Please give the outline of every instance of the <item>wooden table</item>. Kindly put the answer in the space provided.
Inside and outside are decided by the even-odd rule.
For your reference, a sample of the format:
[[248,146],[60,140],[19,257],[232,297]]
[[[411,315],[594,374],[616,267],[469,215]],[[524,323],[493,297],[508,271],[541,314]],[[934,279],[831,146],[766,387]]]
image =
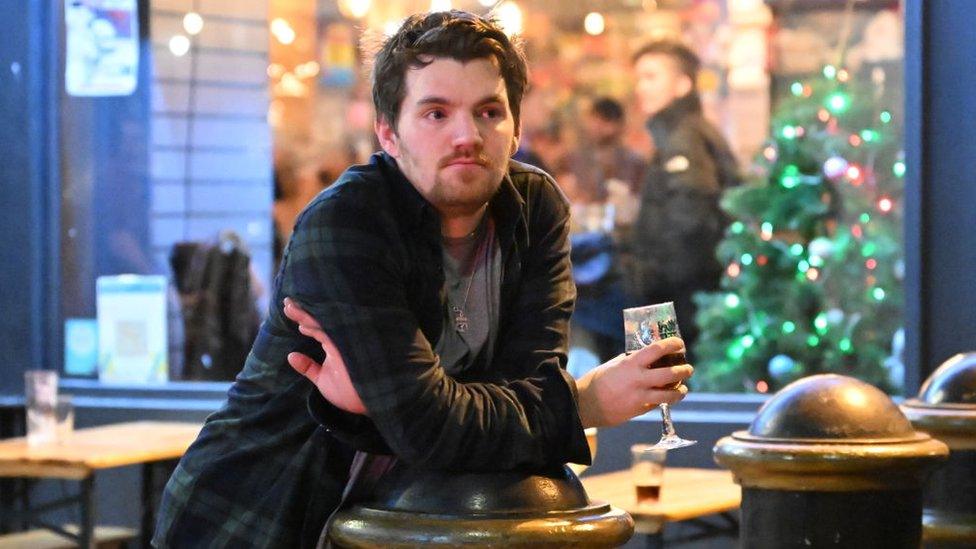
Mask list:
[[[133,465],[142,465],[142,514],[141,529],[143,546],[148,548],[154,521],[154,487],[153,470],[155,465],[180,458],[199,433],[202,424],[169,422],[141,421],[75,430],[68,441],[33,447],[27,445],[26,438],[22,437],[0,441],[0,476],[27,479],[53,478],[79,480],[81,485],[80,494],[17,513],[7,512],[15,516],[20,515],[30,523],[45,527],[76,541],[83,547],[92,547],[95,521],[94,474],[97,470]],[[70,504],[80,504],[82,517],[80,534],[74,535],[40,519],[39,514]]]
[[[619,471],[580,478],[591,499],[605,501],[630,513],[635,520],[635,532],[649,535],[649,544],[653,546],[660,545],[664,528],[667,523],[695,520],[708,515],[720,514],[728,521],[731,529],[737,529],[737,521],[728,513],[739,508],[741,501],[741,488],[734,483],[731,472],[723,470],[667,467],[664,472],[660,501],[637,504],[635,491],[629,470]],[[729,533],[729,529],[717,529],[713,526],[707,528],[707,534]]]

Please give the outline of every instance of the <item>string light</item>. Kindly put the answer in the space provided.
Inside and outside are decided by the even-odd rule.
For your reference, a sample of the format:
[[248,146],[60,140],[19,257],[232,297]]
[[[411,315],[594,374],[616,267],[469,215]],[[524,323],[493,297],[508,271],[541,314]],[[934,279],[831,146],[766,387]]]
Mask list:
[[796,127],[791,125],[785,125],[781,131],[782,137],[788,140],[796,139],[798,131]]
[[189,35],[194,36],[198,34],[202,31],[204,25],[204,21],[200,14],[193,12],[188,12],[183,19],[183,25],[184,29]]
[[803,245],[799,244],[793,244],[790,249],[791,254],[795,256],[799,256],[803,254],[804,249]]
[[739,306],[740,302],[740,298],[735,294],[730,293],[726,295],[725,300],[725,305],[729,308],[735,308]]
[[882,111],[879,116],[880,119],[882,123],[887,124],[891,122],[892,118],[892,114],[888,111]]
[[783,173],[781,177],[781,183],[785,188],[790,189],[796,187],[800,182],[799,169],[796,165],[790,164],[783,169]]
[[595,36],[602,34],[605,29],[605,21],[603,15],[598,12],[589,12],[584,19],[584,30],[589,34]]
[[848,338],[843,338],[839,343],[839,348],[842,352],[846,353],[850,353],[853,349],[852,341]]
[[862,173],[860,167],[852,164],[847,168],[846,175],[852,182],[856,182],[860,180]]
[[895,162],[892,169],[895,176],[899,178],[904,177],[906,170],[906,166],[904,162],[899,160]]
[[882,197],[878,202],[878,207],[881,212],[887,213],[891,211],[893,207],[893,202],[890,198],[886,197]]
[[763,154],[767,161],[771,162],[775,161],[777,155],[775,147],[768,146],[763,149]]
[[169,40],[168,45],[170,52],[177,57],[181,57],[188,53],[191,45],[189,39],[183,35],[175,35]]
[[860,225],[856,225],[852,226],[851,231],[852,235],[859,239],[863,237],[863,231]]
[[357,19],[361,19],[369,12],[371,5],[371,0],[339,0],[338,7],[341,13],[347,17]]
[[497,5],[494,12],[505,34],[509,36],[520,34],[523,27],[523,16],[521,8],[512,0],[508,0]]
[[756,388],[757,392],[762,393],[767,393],[769,389],[769,386],[767,382],[763,380],[761,380],[756,383]]
[[877,262],[876,260],[872,258],[873,259],[868,259],[865,263],[866,268],[869,270],[874,270],[877,266]]
[[880,301],[884,300],[886,293],[881,287],[877,287],[872,290],[872,296],[875,300]]
[[761,226],[761,238],[766,241],[771,240],[773,232],[773,225],[768,222],[764,222]]
[[786,321],[782,324],[781,329],[783,333],[788,334],[794,333],[796,329],[796,324],[791,321]]
[[760,255],[757,259],[757,264],[761,266],[765,266],[768,262],[768,258],[764,255]]
[[798,264],[797,268],[799,272],[804,273],[810,269],[810,264],[805,260],[801,260]]
[[841,92],[835,92],[828,95],[826,99],[826,108],[835,115],[844,113],[850,108],[850,97]]
[[847,82],[849,79],[849,73],[846,69],[842,69],[838,71],[837,72],[837,80],[841,82]]
[[752,264],[753,260],[753,256],[750,254],[746,253],[741,256],[740,260],[742,265],[748,266]]
[[823,69],[823,74],[826,78],[830,79],[834,79],[837,74],[837,68],[832,65],[826,65]]
[[451,0],[431,0],[428,12],[439,12],[450,11],[452,7]]
[[814,321],[814,326],[821,335],[826,333],[828,327],[828,323],[827,318],[825,313],[821,313],[817,315]]
[[874,142],[880,139],[880,135],[877,131],[870,129],[865,129],[860,132],[860,136],[863,141],[869,143]]
[[865,223],[865,224],[870,222],[871,218],[869,214],[865,212],[860,215],[859,220],[861,223]]
[[827,122],[830,118],[831,116],[829,112],[825,109],[820,109],[817,114],[818,119],[822,122]]
[[744,230],[744,224],[740,222],[736,221],[730,226],[730,229],[733,234],[741,234]]
[[728,266],[727,271],[728,276],[732,278],[737,278],[741,273],[741,267],[737,263],[733,263]]
[[849,136],[848,142],[854,147],[859,147],[862,143],[862,138],[855,134],[853,134]]
[[873,256],[877,251],[877,245],[873,242],[868,242],[864,244],[864,245],[861,251],[863,257],[867,258]]
[[804,87],[801,82],[796,81],[791,84],[790,90],[792,94],[798,97],[803,95]]
[[815,347],[819,345],[820,341],[819,337],[818,337],[814,335],[810,335],[807,339],[807,345],[811,347]]
[[816,281],[819,277],[819,272],[816,268],[811,268],[806,272],[806,276],[808,280],[812,281]]
[[755,342],[755,338],[751,335],[746,335],[741,338],[741,343],[743,348],[747,349],[753,346]]
[[282,18],[275,18],[270,25],[271,32],[280,43],[285,45],[289,45],[293,43],[296,37],[296,33],[288,21]]

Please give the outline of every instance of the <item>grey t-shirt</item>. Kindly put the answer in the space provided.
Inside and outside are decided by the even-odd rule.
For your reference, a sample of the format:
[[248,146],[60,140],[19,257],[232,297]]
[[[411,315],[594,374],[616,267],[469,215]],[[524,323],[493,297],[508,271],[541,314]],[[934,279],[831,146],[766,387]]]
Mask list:
[[456,374],[480,363],[490,363],[498,327],[498,309],[500,297],[501,271],[500,248],[494,233],[494,225],[488,213],[472,235],[456,238],[443,237],[443,260],[445,276],[445,297],[444,320],[441,336],[434,349],[439,356],[443,367],[449,374]]

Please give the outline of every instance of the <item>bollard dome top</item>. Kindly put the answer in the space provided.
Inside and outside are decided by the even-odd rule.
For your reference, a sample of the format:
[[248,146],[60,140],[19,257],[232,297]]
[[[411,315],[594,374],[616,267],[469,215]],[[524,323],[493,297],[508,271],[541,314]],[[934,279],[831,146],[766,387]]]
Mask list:
[[[916,440],[916,434],[911,424],[888,395],[870,384],[850,377],[825,373],[801,379],[783,388],[760,409],[744,438],[756,440],[792,442],[829,442],[852,443],[894,442]],[[737,432],[737,438],[743,435]]]
[[976,406],[976,352],[957,354],[944,362],[925,382],[920,391],[917,399],[913,400],[913,404],[917,406],[966,405]]

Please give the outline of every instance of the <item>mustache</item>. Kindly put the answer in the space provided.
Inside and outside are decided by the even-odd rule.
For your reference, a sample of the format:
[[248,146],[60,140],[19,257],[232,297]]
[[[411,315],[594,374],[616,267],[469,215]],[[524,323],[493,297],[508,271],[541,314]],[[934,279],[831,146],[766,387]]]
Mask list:
[[479,165],[486,166],[489,164],[489,160],[487,156],[481,153],[475,154],[457,154],[451,155],[442,159],[438,162],[438,167],[442,168],[458,161],[473,161]]

